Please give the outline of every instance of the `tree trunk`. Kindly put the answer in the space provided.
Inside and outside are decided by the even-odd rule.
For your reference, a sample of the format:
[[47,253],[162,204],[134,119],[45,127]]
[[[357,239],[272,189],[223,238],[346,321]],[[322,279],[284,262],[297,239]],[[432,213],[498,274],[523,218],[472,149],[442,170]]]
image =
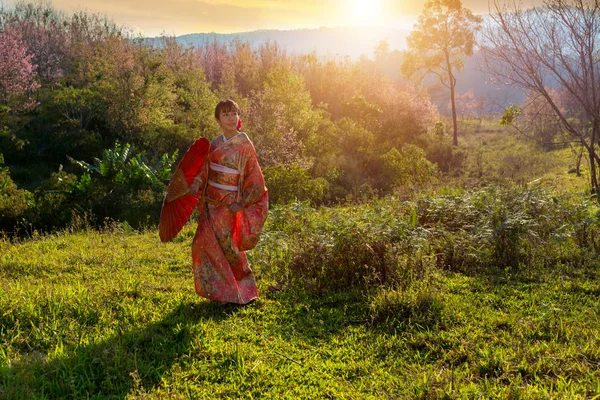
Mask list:
[[455,90],[456,80],[452,73],[451,65],[450,62],[449,55],[446,51],[445,57],[446,55],[446,64],[448,73],[451,102],[452,113],[453,127],[453,145],[456,146],[458,145],[457,130],[457,121],[455,97]]
[[590,179],[591,191],[593,194],[598,192],[598,184],[596,172],[596,164],[593,152],[593,150],[589,150],[590,170]]
[[579,177],[581,176],[581,163],[584,147],[582,146],[581,145],[579,153],[576,158],[576,176]]
[[596,161],[597,156],[595,151],[596,143],[596,139],[598,135],[598,122],[596,119],[593,124],[590,145],[588,149],[589,156],[590,160],[590,181],[591,189],[592,193],[598,193],[598,189],[599,187],[597,178]]

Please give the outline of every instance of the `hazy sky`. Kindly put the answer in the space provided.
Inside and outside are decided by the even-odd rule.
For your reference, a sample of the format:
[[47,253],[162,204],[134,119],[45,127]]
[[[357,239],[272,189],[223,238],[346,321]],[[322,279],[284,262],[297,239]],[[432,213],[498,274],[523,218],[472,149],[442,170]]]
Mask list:
[[[69,12],[83,10],[88,12],[105,14],[118,24],[129,26],[147,36],[157,36],[163,32],[170,35],[205,32],[230,33],[266,29],[285,29],[316,28],[322,26],[332,27],[346,25],[370,25],[406,28],[410,29],[422,10],[425,0],[248,0],[60,0],[53,0],[52,4],[58,9]],[[464,5],[476,13],[488,13],[488,0],[463,0]],[[4,4],[13,4],[16,0],[4,0]]]

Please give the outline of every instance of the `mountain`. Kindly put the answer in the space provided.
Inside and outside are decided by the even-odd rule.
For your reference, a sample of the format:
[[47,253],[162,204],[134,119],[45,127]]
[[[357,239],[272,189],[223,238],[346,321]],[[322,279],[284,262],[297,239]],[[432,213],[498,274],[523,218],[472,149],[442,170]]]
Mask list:
[[320,56],[335,56],[344,57],[348,56],[355,59],[363,55],[372,57],[374,48],[380,41],[385,40],[389,43],[391,49],[406,50],[406,38],[411,30],[401,29],[357,27],[344,27],[332,28],[322,27],[317,29],[277,30],[260,30],[249,32],[233,33],[229,34],[205,33],[188,34],[177,37],[178,42],[188,45],[200,46],[215,42],[222,44],[226,44],[236,40],[247,42],[256,47],[267,42],[276,42],[290,53],[297,54],[306,54],[314,51]]

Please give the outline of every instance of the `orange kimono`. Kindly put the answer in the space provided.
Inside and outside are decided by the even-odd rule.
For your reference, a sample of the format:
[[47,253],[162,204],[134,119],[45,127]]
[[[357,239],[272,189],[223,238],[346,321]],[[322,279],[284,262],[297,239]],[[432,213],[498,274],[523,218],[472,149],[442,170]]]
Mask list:
[[[253,144],[245,133],[240,133],[228,140],[222,134],[212,141],[208,156],[197,177],[200,188],[204,188],[198,204],[200,219],[192,245],[192,252],[195,289],[198,295],[214,301],[245,304],[259,296],[254,274],[251,269],[244,251],[254,248],[257,243],[268,212],[268,194]],[[226,206],[236,202],[242,202],[244,208],[235,214]]]

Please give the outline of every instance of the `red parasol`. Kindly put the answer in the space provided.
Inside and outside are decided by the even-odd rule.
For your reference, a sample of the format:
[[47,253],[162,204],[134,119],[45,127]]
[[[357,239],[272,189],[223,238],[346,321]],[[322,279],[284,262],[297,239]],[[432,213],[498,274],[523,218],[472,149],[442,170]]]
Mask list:
[[190,185],[202,166],[209,150],[210,144],[207,138],[202,138],[195,141],[185,154],[172,176],[164,198],[160,218],[159,229],[159,233],[161,241],[166,242],[172,239],[179,233],[190,217],[198,201],[198,196],[189,194],[188,190]]

